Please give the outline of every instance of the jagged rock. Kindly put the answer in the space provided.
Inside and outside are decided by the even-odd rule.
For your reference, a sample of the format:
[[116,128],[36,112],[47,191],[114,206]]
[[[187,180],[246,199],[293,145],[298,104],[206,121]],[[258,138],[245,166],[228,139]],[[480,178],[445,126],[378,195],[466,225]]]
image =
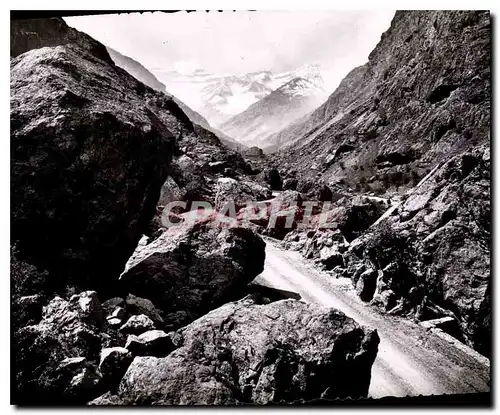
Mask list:
[[108,391],[103,395],[98,397],[91,401],[87,403],[87,405],[94,406],[104,406],[117,405],[121,405],[121,400],[115,395],[111,393],[113,392]]
[[116,308],[117,307],[123,307],[125,303],[124,299],[120,297],[114,297],[107,300],[102,303],[102,309],[104,310],[105,314],[109,316]]
[[21,328],[14,334],[13,347],[16,372],[16,387],[14,391],[15,401],[20,404],[50,404],[59,403],[76,404],[85,402],[101,393],[97,376],[91,362],[97,361],[101,347],[101,339],[99,334],[105,327],[105,318],[93,292],[86,292],[73,296],[69,302],[57,296],[43,308],[42,320],[37,324]]
[[301,194],[295,191],[283,191],[277,195],[274,199],[245,207],[239,211],[237,216],[238,220],[247,225],[249,223],[257,225],[257,229],[264,234],[277,239],[283,239],[285,235],[295,229],[302,220],[304,215],[303,200]]
[[272,193],[270,189],[250,180],[243,181],[239,181],[229,178],[222,178],[218,180],[216,188],[215,204],[215,208],[220,211],[224,208],[225,205],[234,203],[234,205],[236,212],[240,209],[246,206],[247,202],[254,202],[272,199]]
[[274,168],[266,168],[265,170],[261,172],[258,176],[259,180],[263,181],[265,183],[270,186],[271,190],[278,190],[278,191],[282,190],[283,183],[280,174],[278,170]]
[[12,323],[15,328],[18,328],[39,322],[42,316],[43,307],[48,301],[45,296],[37,294],[13,298],[11,310],[11,315]]
[[301,251],[305,246],[308,240],[307,235],[305,232],[297,230],[293,230],[283,238],[282,245],[285,249],[296,251]]
[[101,350],[99,366],[99,370],[103,378],[103,382],[105,382],[107,386],[113,388],[119,382],[134,358],[128,349],[121,347],[113,347],[111,348],[105,348]]
[[143,314],[138,315],[134,315],[130,317],[124,325],[119,328],[120,332],[127,334],[140,334],[155,328],[154,322],[147,316]]
[[378,274],[374,269],[369,269],[361,273],[356,284],[356,293],[362,300],[367,302],[372,300],[376,287],[377,278]]
[[287,249],[300,251],[303,256],[308,259],[313,259],[326,270],[336,270],[335,273],[343,275],[346,264],[345,253],[350,245],[339,229],[317,229],[313,218],[313,229],[308,229],[308,227],[299,227],[299,229],[287,235],[283,241],[282,246]]
[[343,202],[339,201],[329,210],[325,212],[324,204],[321,213],[313,214],[309,220],[310,226],[316,229],[339,229],[347,241],[351,241],[359,236],[383,214],[386,209],[385,204],[367,197],[355,197]]
[[150,300],[143,298],[138,297],[133,295],[134,294],[129,294],[126,299],[125,307],[128,310],[130,314],[143,314],[150,318],[156,325],[162,325],[164,321],[161,315],[161,313],[154,305]]
[[171,336],[160,330],[153,330],[142,333],[140,336],[130,335],[128,336],[125,348],[131,352],[135,356],[152,356],[161,357],[167,355],[172,351],[173,347]]
[[[205,177],[197,164],[197,160],[195,155],[189,152],[190,155],[184,154],[172,163],[172,179],[179,188],[178,190],[171,190],[172,193],[182,194],[181,200],[188,202],[186,209],[190,209],[191,202],[196,201],[211,201],[212,197]],[[172,195],[169,201],[174,201]]]
[[[14,44],[20,44],[27,35],[30,39],[21,49],[46,45],[55,46],[31,50],[11,59],[11,162],[12,240],[17,242],[20,256],[49,271],[52,285],[60,288],[71,283],[83,288],[109,288],[115,281],[154,213],[160,189],[166,178],[174,145],[174,134],[190,120],[178,120],[183,114],[170,98],[147,87],[113,64],[104,46],[85,35],[67,27],[62,19],[44,19],[46,23],[17,24],[11,33]],[[23,31],[32,26],[31,35]]]
[[10,56],[15,57],[33,49],[70,44],[76,44],[98,58],[111,63],[111,59],[104,46],[89,36],[70,27],[60,18],[49,18],[41,19],[26,19],[12,20],[10,27]]
[[256,146],[252,146],[242,151],[242,155],[247,158],[252,159],[265,159],[265,155],[262,149]]
[[282,190],[297,190],[298,180],[295,178],[286,178],[283,182],[282,188],[284,189]]
[[[490,206],[490,171],[489,148],[485,146],[453,157],[436,171],[428,180],[419,187],[398,207],[397,212],[383,220],[357,243],[356,257],[373,265],[383,273],[377,284],[377,294],[381,295],[386,290],[391,290],[393,294],[386,295],[402,300],[401,312],[422,314],[425,302],[431,302],[443,310],[434,312],[434,318],[443,317],[443,313],[452,314],[459,323],[463,337],[467,343],[486,356],[490,354],[491,319],[490,312],[491,281],[490,270],[491,217]],[[394,305],[394,298],[389,301]]]
[[[389,311],[395,307],[397,303],[397,297],[394,292],[390,289],[388,284],[384,280],[384,270],[377,276],[375,292],[371,301],[371,304],[381,306],[385,311]],[[353,284],[355,280],[357,281],[362,273],[361,271],[365,269],[365,266],[358,270],[358,275],[352,279]],[[349,269],[347,272],[347,276],[351,275],[350,274]]]
[[265,242],[247,228],[225,228],[216,222],[221,217],[216,217],[194,223],[184,223],[177,227],[171,228],[150,244],[138,250],[130,260],[120,280],[121,290],[150,300],[164,312],[165,329],[172,330],[168,325],[168,320],[172,321],[170,313],[181,313],[188,320],[192,315],[197,316],[242,293],[245,285],[263,271]]
[[116,396],[101,401],[116,404],[151,404],[155,405],[178,404],[233,405],[239,403],[263,404],[275,402],[292,402],[317,398],[357,397],[366,396],[370,381],[371,367],[376,355],[379,341],[376,331],[361,327],[351,319],[336,310],[294,300],[283,300],[264,305],[256,305],[251,299],[247,298],[238,302],[227,304],[211,312],[179,331],[179,348],[163,358],[147,357],[136,357],[124,376]]
[[324,265],[327,270],[330,270],[338,266],[342,267],[344,266],[344,262],[342,254],[339,250],[337,246],[332,247],[324,246],[319,252],[319,258],[320,262]]
[[186,196],[187,190],[181,189],[171,176],[168,176],[166,180],[161,189],[160,197],[157,204],[163,206],[175,201],[180,201],[184,200],[185,196]]

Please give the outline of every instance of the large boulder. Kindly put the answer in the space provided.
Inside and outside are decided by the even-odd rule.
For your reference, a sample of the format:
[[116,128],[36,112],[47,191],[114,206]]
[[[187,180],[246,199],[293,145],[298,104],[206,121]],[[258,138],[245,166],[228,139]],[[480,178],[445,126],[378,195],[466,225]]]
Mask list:
[[295,191],[288,190],[280,193],[272,200],[251,204],[241,209],[238,213],[237,218],[239,222],[247,226],[256,225],[256,229],[264,234],[277,239],[283,239],[283,237],[297,227],[299,223],[303,220],[304,212],[303,200],[301,194]]
[[366,234],[352,243],[347,256],[353,271],[357,263],[360,270],[365,266],[374,267],[379,271],[375,292],[371,291],[377,302],[381,302],[388,308],[387,301],[394,305],[395,297],[400,303],[399,310],[423,320],[453,315],[459,322],[464,340],[481,353],[489,356],[491,351],[491,285],[490,262],[491,234],[490,187],[490,151],[488,146],[483,146],[452,158],[442,166],[425,182],[411,193],[393,213],[379,223]]
[[272,193],[269,187],[266,187],[250,180],[244,180],[240,181],[230,178],[225,177],[219,179],[216,186],[215,207],[217,210],[230,209],[234,203],[234,206],[236,211],[244,207],[246,207],[248,202],[254,202],[268,200],[272,198]]
[[194,128],[170,98],[147,87],[116,66],[104,56],[93,54],[94,48],[83,48],[72,42],[62,46],[46,47],[29,51],[11,59],[11,238],[17,245],[20,257],[51,272],[51,283],[55,285],[74,283],[82,288],[105,289],[119,275],[155,211],[161,188],[167,176],[174,145],[174,134]]
[[226,300],[242,293],[245,286],[263,271],[265,252],[265,242],[250,229],[234,227],[227,228],[217,223],[215,218],[198,221],[188,220],[178,226],[170,228],[154,241],[146,246],[139,247],[128,263],[126,269],[120,278],[118,289],[148,299],[164,312],[164,328],[171,329],[191,321],[202,313],[214,308]]
[[238,302],[229,303],[213,311],[180,330],[176,336],[177,349],[164,358],[136,357],[123,377],[116,396],[108,396],[95,400],[93,404],[184,405],[216,405],[290,403],[320,398],[356,398],[366,396],[369,388],[372,365],[377,353],[379,339],[375,330],[361,327],[353,320],[336,310],[294,300],[283,300],[264,305],[257,305],[248,297]]

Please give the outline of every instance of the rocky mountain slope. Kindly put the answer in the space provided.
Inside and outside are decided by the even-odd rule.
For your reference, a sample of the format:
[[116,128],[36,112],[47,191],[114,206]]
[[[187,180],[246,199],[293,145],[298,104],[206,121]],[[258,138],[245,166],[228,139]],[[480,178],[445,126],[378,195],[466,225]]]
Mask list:
[[[324,105],[307,117],[279,133],[281,139],[290,138],[273,162],[285,178],[284,183],[315,182],[319,180],[346,192],[344,196],[365,218],[363,227],[352,233],[351,225],[360,221],[347,221],[341,198],[326,215],[327,222],[336,225],[334,230],[320,226],[300,228],[286,235],[283,243],[286,248],[300,251],[336,276],[350,277],[361,299],[379,307],[383,312],[406,315],[419,321],[445,319],[449,332],[488,357],[491,352],[491,306],[490,115],[490,17],[488,12],[397,12],[390,27],[370,56],[368,63],[351,71]],[[388,204],[378,214],[365,203],[354,203],[353,193]],[[387,198],[374,197],[373,192],[391,196]]]
[[[253,182],[247,173],[253,171],[239,154],[224,147],[215,134],[192,122],[172,98],[142,83],[114,63],[104,45],[69,27],[59,18],[11,22],[11,246],[12,328],[12,402],[17,405],[70,405],[122,403],[131,404],[262,403],[326,397],[367,395],[371,369],[379,345],[376,331],[361,326],[336,310],[306,305],[296,300],[245,299],[232,304],[246,295],[247,285],[264,269],[265,243],[252,229],[213,226],[218,216],[164,230],[158,228],[147,242],[142,235],[149,232],[169,198],[179,199],[170,190],[180,191],[186,201],[201,197],[219,200],[225,193],[214,184],[232,175],[236,192],[244,188],[267,197],[271,189]],[[337,375],[328,379],[317,374],[333,372]],[[322,347],[310,347],[320,340]]]
[[216,134],[223,144],[232,149],[242,148],[241,144],[236,142],[232,138],[216,129],[215,130],[202,115],[192,109],[178,98],[166,91],[166,86],[162,83],[147,69],[140,63],[129,57],[124,55],[109,47],[107,47],[110,56],[117,65],[124,69],[141,82],[156,90],[164,93],[171,97],[189,118],[194,123]]
[[351,71],[325,103],[308,117],[283,130],[271,139],[284,145],[274,161],[283,174],[292,170],[302,177],[313,177],[320,175],[329,183],[340,183],[357,191],[383,193],[389,189],[395,190],[400,186],[412,186],[437,163],[489,139],[490,117],[490,17],[488,12],[420,12],[403,11],[397,12],[388,31],[383,34],[379,43],[370,55],[366,64]]
[[280,130],[289,124],[318,107],[323,101],[326,95],[325,91],[318,85],[306,79],[297,77],[291,80],[253,104],[244,111],[220,125],[220,129],[248,146],[257,146],[263,149],[274,148],[275,143],[268,140],[268,136]]

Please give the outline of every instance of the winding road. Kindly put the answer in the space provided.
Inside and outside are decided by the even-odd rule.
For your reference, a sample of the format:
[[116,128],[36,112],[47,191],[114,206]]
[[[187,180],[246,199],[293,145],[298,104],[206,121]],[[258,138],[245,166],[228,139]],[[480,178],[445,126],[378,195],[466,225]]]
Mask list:
[[264,271],[256,278],[255,282],[267,286],[295,292],[301,295],[303,300],[337,308],[361,324],[377,329],[380,338],[379,351],[373,366],[369,396],[375,398],[390,396],[402,397],[407,396],[484,392],[490,392],[490,365],[489,360],[440,330],[427,329],[404,318],[381,314],[358,298],[353,289],[350,280],[345,278],[335,278],[319,270],[310,262],[305,260],[298,252],[282,250],[276,241],[266,237],[266,258]]

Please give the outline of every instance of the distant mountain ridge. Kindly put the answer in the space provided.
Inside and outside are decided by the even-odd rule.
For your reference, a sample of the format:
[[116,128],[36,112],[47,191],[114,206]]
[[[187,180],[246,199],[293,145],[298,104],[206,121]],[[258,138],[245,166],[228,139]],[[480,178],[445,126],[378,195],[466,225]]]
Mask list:
[[173,92],[206,117],[211,124],[218,126],[224,123],[234,116],[243,112],[253,104],[295,78],[303,78],[319,86],[323,85],[320,66],[313,64],[309,64],[293,70],[277,73],[267,70],[257,71],[239,75],[217,76],[202,70],[195,71],[190,74],[183,74],[173,71],[158,69],[152,70],[162,81],[166,83]]
[[249,146],[257,146],[263,149],[274,149],[276,143],[267,138],[318,107],[326,98],[327,94],[319,85],[307,79],[300,77],[295,77],[266,96],[253,104],[243,112],[231,118],[219,127],[220,129],[242,143]]

